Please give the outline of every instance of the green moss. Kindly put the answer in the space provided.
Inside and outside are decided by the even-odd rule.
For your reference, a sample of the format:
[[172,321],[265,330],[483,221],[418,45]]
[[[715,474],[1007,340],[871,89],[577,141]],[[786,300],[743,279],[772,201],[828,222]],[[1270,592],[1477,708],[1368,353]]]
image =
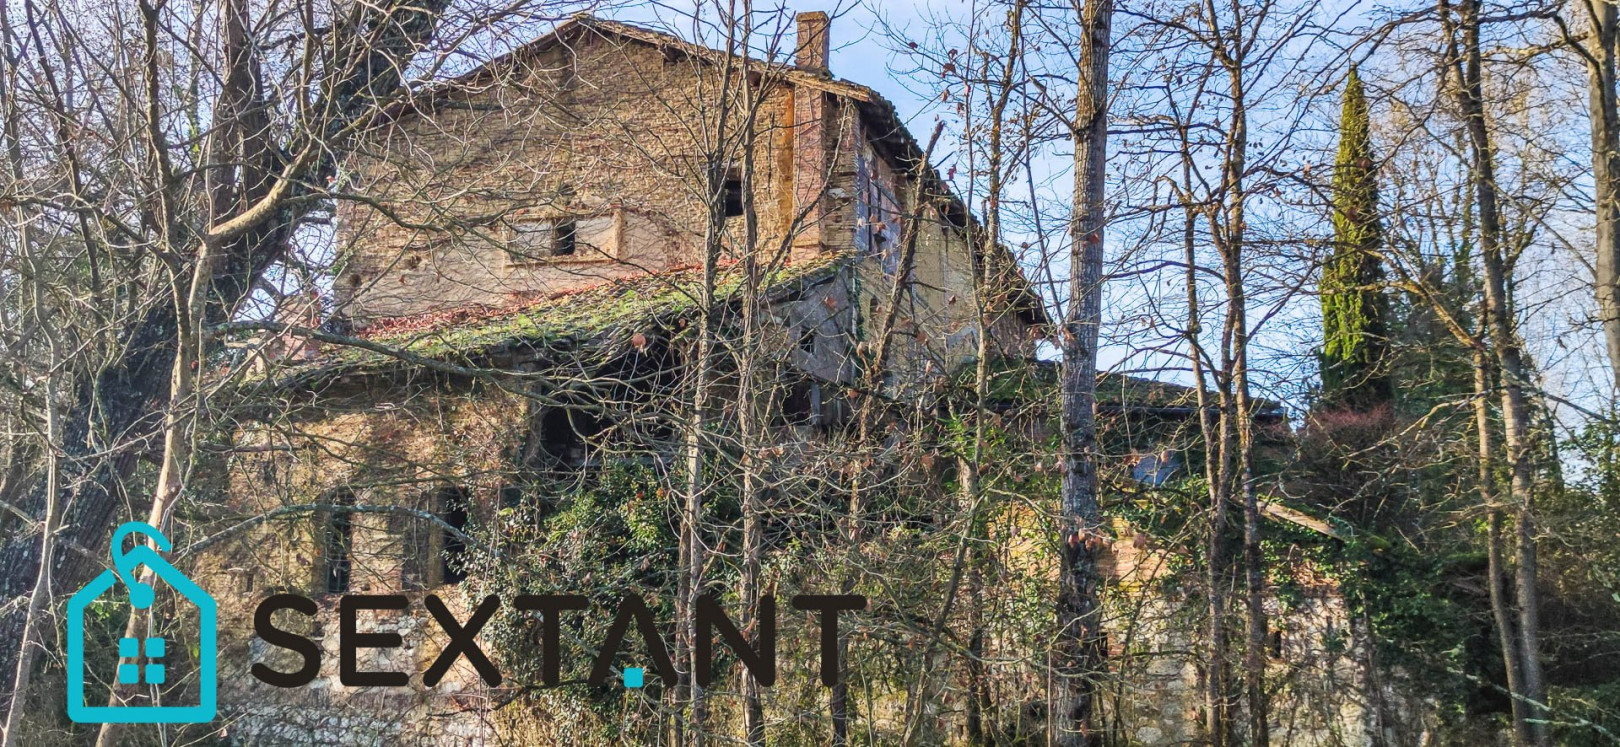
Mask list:
[[[627,342],[630,335],[654,324],[666,323],[695,310],[703,276],[700,270],[681,270],[614,281],[576,292],[558,294],[515,309],[497,310],[470,308],[448,313],[420,328],[375,334],[368,340],[406,354],[458,364],[468,362],[503,346],[522,346],[537,351],[566,351],[584,347]],[[399,356],[357,347],[330,345],[316,361],[282,371],[284,382],[305,383],[333,375],[370,372],[404,364]],[[766,279],[767,293],[776,294],[801,282],[824,276],[838,265],[840,257],[790,265]],[[736,299],[747,280],[738,266],[727,266],[716,277],[715,297],[723,302]]]

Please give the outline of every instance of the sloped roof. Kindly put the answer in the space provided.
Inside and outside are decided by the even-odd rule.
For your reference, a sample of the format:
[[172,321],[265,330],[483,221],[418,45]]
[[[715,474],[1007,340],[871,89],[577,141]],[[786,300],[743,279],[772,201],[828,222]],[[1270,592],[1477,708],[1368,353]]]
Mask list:
[[[476,91],[481,86],[497,83],[501,75],[524,61],[553,48],[584,32],[627,40],[710,62],[722,61],[728,53],[685,40],[675,35],[633,24],[605,19],[584,12],[575,14],[545,34],[456,77],[413,92],[408,98],[382,112],[384,122],[410,114],[430,112],[443,98],[458,92]],[[851,101],[862,115],[882,154],[890,159],[892,165],[908,173],[920,173],[930,189],[948,200],[951,217],[967,219],[967,210],[932,167],[923,161],[923,150],[900,119],[894,105],[873,88],[836,78],[829,73],[804,69],[788,62],[748,59],[749,69],[768,78],[810,87]],[[732,55],[734,62],[742,58]]]
[[[309,362],[279,368],[275,376],[276,386],[304,386],[342,376],[372,374],[436,363],[459,367],[483,366],[494,356],[507,352],[532,361],[553,361],[588,350],[603,360],[645,343],[645,335],[697,309],[703,274],[700,268],[684,268],[660,273],[639,275],[571,291],[518,299],[505,306],[476,305],[392,319],[361,330],[353,336],[370,346],[328,344]],[[766,298],[779,301],[832,278],[847,258],[836,256],[790,264],[767,274],[764,280]],[[746,279],[739,263],[722,264],[715,281],[715,298],[720,304],[738,300]]]
[[[1155,412],[1163,414],[1191,414],[1197,412],[1197,392],[1193,387],[1124,374],[1106,373],[1098,374],[1095,392],[1099,410],[1107,411]],[[1059,363],[1052,361],[1021,361],[1004,359],[993,364],[989,376],[989,394],[992,400],[1007,402],[1056,402],[1060,373]],[[1282,406],[1270,400],[1255,399],[1255,415],[1261,419],[1278,419],[1285,416]],[[968,366],[959,375],[970,378],[974,370]]]

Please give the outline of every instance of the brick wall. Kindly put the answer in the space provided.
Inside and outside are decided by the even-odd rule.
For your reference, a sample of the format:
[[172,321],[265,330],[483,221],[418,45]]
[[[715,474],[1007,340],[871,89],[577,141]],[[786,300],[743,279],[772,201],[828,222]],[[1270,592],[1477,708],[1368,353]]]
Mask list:
[[[584,29],[561,42],[492,67],[491,75],[376,128],[362,139],[349,163],[348,191],[367,197],[339,203],[339,265],[335,285],[339,312],[359,322],[479,303],[501,305],[516,296],[560,292],[631,275],[700,263],[706,225],[702,138],[714,129],[720,83],[714,67],[674,50]],[[758,113],[755,193],[759,225],[758,247],[766,258],[786,249],[797,262],[830,252],[865,255],[861,292],[885,302],[893,265],[866,239],[875,216],[865,201],[877,189],[894,198],[885,215],[892,244],[897,244],[915,187],[911,179],[870,144],[872,137],[851,99],[808,85],[772,78],[756,80],[762,102]],[[971,338],[972,265],[963,231],[927,210],[919,238],[914,287],[903,310],[914,340],[935,349],[928,355],[910,345],[905,355],[932,359],[934,368],[950,368],[975,349]],[[570,257],[514,259],[509,250],[533,221],[575,219],[577,248]],[[1029,335],[1009,319],[1001,342],[1012,355],[1029,353]],[[724,243],[733,258],[743,240],[741,218],[729,219]]]

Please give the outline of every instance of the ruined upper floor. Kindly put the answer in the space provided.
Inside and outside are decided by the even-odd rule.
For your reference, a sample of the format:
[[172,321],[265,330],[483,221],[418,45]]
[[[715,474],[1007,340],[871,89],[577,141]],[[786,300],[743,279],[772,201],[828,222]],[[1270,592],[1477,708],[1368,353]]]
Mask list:
[[[780,264],[836,254],[866,257],[892,274],[898,266],[904,219],[921,193],[929,203],[920,214],[915,286],[929,306],[946,309],[970,292],[974,263],[968,248],[967,211],[947,191],[887,102],[868,88],[836,80],[826,71],[828,20],[823,13],[800,14],[795,64],[748,61],[635,26],[579,15],[526,46],[397,107],[360,138],[347,165],[348,192],[368,198],[343,202],[339,212],[340,259],[335,288],[339,313],[362,323],[474,304],[502,305],[515,296],[562,292],[617,279],[700,264],[713,206],[723,216],[723,254],[736,257],[747,243],[743,193],[751,189],[757,255]],[[732,133],[717,145],[716,132]]]

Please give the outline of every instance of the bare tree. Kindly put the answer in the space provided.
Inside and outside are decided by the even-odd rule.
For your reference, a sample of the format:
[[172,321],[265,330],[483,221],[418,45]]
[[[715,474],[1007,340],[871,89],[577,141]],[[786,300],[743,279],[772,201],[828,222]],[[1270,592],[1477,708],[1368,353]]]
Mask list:
[[[164,494],[177,492],[186,414],[168,411],[171,401],[193,406],[191,392],[173,390],[176,371],[196,361],[178,358],[177,339],[207,339],[197,320],[216,322],[230,316],[264,271],[286,255],[291,234],[320,203],[320,194],[336,167],[336,151],[345,137],[394,97],[410,59],[434,34],[442,4],[356,7],[334,15],[334,34],[304,34],[300,50],[309,64],[290,68],[290,75],[308,75],[313,100],[267,102],[263,68],[247,54],[223,49],[218,57],[169,56],[167,46],[207,37],[204,10],[142,3],[134,20],[121,11],[113,16],[115,28],[141,40],[141,55],[111,55],[111,69],[84,64],[103,41],[63,6],[53,3],[23,8],[28,34],[10,34],[11,56],[30,61],[28,91],[16,91],[21,122],[58,136],[42,144],[59,158],[70,189],[21,192],[14,201],[75,214],[93,266],[101,254],[129,254],[168,262],[176,303],[151,303],[116,321],[117,335],[129,343],[111,358],[64,384],[74,402],[61,416],[62,447],[69,455],[61,479],[29,489],[28,511],[56,500],[72,508],[62,519],[60,541],[87,551],[57,556],[48,593],[80,586],[98,567],[95,550],[104,546],[105,530],[123,497],[118,490],[139,456],[132,446],[157,433],[167,417],[174,443]],[[192,159],[165,114],[178,105],[178,110],[236,112],[206,155],[229,167]],[[217,100],[167,101],[175,58],[202,68],[225,59]],[[39,578],[39,543],[18,537],[3,548],[8,567],[30,570],[4,578],[5,593],[15,597]],[[119,127],[108,163],[133,171],[100,171],[88,165],[78,131]],[[97,191],[131,174],[150,199],[96,201]],[[266,111],[281,104],[299,112],[294,128],[273,132]],[[66,76],[90,81],[97,100],[79,101],[62,81]],[[293,25],[316,23],[312,9],[291,15]],[[111,453],[97,445],[108,434],[119,443]],[[24,615],[7,615],[5,625],[27,626]],[[42,160],[29,168],[48,172],[53,164]],[[130,88],[110,84],[113,79],[139,82]],[[232,29],[237,12],[220,13]],[[71,495],[46,497],[50,487]],[[74,48],[48,49],[51,40]]]
[[1597,310],[1615,386],[1620,389],[1620,108],[1617,103],[1616,53],[1620,39],[1617,35],[1617,14],[1615,3],[1599,1],[1575,4],[1586,18],[1585,32],[1578,37],[1559,11],[1552,14],[1565,42],[1587,69],[1587,83],[1593,188],[1593,206],[1596,216],[1594,235],[1594,262]]
[[1096,462],[1095,395],[1103,270],[1103,231],[1106,219],[1105,186],[1109,59],[1113,5],[1112,0],[1095,0],[1076,8],[1080,15],[1081,42],[1073,136],[1075,147],[1073,213],[1071,219],[1070,302],[1064,326],[1063,413],[1062,567],[1058,609],[1060,633],[1057,657],[1061,686],[1054,701],[1060,742],[1067,744],[1094,744],[1100,737],[1096,723],[1096,681],[1103,671],[1102,631],[1099,606],[1100,584],[1096,553],[1104,541]]
[[1484,111],[1483,66],[1480,42],[1480,9],[1477,0],[1466,0],[1454,10],[1443,0],[1440,10],[1448,28],[1456,95],[1468,138],[1479,225],[1480,249],[1485,300],[1483,311],[1498,371],[1507,465],[1510,475],[1510,489],[1516,511],[1515,544],[1517,555],[1515,590],[1519,608],[1519,650],[1524,697],[1529,701],[1528,725],[1532,744],[1546,743],[1545,711],[1546,689],[1541,667],[1537,556],[1534,515],[1534,471],[1529,404],[1525,389],[1530,381],[1511,317],[1493,149]]

